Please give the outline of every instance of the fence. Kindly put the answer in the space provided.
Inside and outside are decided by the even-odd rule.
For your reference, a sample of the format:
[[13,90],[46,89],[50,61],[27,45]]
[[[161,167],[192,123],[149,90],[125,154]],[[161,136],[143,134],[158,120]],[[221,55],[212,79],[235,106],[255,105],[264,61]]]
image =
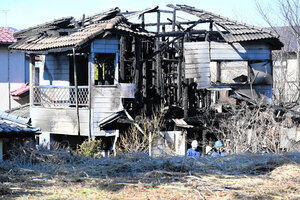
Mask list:
[[[69,107],[74,106],[76,105],[75,94],[75,86],[34,86],[33,91],[33,105],[37,106],[48,107]],[[88,102],[89,94],[88,86],[78,86],[78,105],[84,107],[84,106],[88,106]]]

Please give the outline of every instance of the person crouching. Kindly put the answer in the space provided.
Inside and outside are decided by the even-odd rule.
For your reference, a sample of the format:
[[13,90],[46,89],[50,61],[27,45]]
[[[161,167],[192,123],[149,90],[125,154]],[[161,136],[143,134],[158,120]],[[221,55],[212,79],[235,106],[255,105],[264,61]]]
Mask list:
[[195,140],[193,140],[191,146],[192,146],[191,148],[187,150],[187,156],[193,158],[200,158],[201,155],[198,148],[198,142]]
[[213,149],[211,155],[212,157],[225,156],[226,156],[226,152],[224,148],[223,147],[223,143],[220,141],[216,141]]

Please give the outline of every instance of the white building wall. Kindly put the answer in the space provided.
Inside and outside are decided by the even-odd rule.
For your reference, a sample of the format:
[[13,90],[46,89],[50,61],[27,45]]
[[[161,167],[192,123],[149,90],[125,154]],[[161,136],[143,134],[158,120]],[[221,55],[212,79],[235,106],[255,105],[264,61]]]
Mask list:
[[283,58],[283,61],[278,60],[273,63],[274,66],[273,71],[273,79],[274,83],[273,90],[275,103],[285,103],[296,102],[298,99],[300,94],[299,87],[298,72],[299,74],[297,67],[297,61],[296,59],[292,59],[284,60]]
[[14,108],[26,103],[28,103],[28,98],[23,99],[19,101],[17,101],[13,100],[10,96],[10,91],[20,88],[23,83],[25,83],[25,67],[30,67],[26,65],[25,57],[25,53],[13,53],[8,51],[7,47],[0,47],[0,92],[1,96],[0,101],[0,110],[3,111],[11,109],[9,108]]

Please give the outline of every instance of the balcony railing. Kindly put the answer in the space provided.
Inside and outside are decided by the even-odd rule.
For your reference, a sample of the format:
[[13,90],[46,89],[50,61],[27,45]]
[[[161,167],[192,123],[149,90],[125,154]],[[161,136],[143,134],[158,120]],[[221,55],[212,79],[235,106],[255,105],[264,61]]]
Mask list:
[[[33,91],[33,105],[37,106],[48,107],[69,107],[74,106],[76,105],[75,96],[75,86],[34,86]],[[89,94],[88,86],[78,86],[78,105],[82,107],[88,106],[88,102]]]

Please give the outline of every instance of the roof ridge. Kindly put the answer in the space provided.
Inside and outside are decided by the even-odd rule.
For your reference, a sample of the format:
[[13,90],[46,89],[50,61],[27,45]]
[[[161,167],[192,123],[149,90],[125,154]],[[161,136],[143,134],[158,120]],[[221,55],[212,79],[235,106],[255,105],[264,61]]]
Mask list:
[[177,5],[179,4],[175,5],[178,6],[183,9],[186,9],[191,11],[198,12],[206,13],[225,20],[236,23],[236,24],[245,26],[251,28],[259,30],[273,35],[276,37],[278,37],[278,35],[277,34],[272,32],[273,31],[266,30],[261,27],[259,27],[252,25],[236,20],[231,19],[227,17],[222,16],[218,14],[216,14],[212,12],[206,11],[202,9],[198,9],[194,7],[192,7],[185,5]]

